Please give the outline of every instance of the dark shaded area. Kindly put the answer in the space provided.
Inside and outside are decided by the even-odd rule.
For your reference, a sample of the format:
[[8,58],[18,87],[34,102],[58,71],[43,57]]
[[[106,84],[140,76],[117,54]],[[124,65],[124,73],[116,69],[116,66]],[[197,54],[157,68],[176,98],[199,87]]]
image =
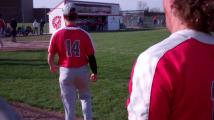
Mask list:
[[11,65],[9,66],[17,65],[22,65],[37,66],[48,66],[48,65],[46,61],[47,60],[37,59],[30,60],[28,59],[21,59],[23,60],[17,59],[0,59],[0,65]]
[[47,110],[37,108],[21,103],[11,102],[13,103],[10,103],[17,112],[23,119],[24,120],[62,120],[64,119],[64,115],[63,113],[55,112],[51,112]]

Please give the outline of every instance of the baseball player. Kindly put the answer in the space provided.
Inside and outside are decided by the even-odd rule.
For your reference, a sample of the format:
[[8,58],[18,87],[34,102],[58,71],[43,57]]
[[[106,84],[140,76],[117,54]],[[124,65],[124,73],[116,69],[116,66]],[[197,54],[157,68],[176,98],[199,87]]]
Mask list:
[[2,38],[4,37],[4,30],[6,25],[2,17],[2,15],[0,15],[0,47],[3,47],[3,42]]
[[214,0],[163,0],[166,18],[167,28],[172,34],[167,38],[161,42],[149,48],[139,56],[133,68],[130,81],[129,88],[130,95],[128,101],[128,119],[131,120],[214,120],[214,76],[214,36],[210,35],[213,30],[214,32]]
[[[65,120],[75,120],[75,103],[78,96],[81,101],[82,109],[84,120],[92,120],[91,95],[89,89],[89,77],[94,83],[97,79],[97,66],[95,56],[94,57],[95,51],[92,39],[89,34],[85,31],[75,26],[75,20],[77,19],[77,15],[76,10],[74,5],[70,3],[66,3],[63,9],[63,13],[66,27],[60,29],[55,32],[52,36],[49,47],[48,53],[48,61],[50,69],[53,73],[57,72],[58,68],[54,63],[54,57],[57,53],[59,58],[58,63],[60,67],[60,74],[59,81],[61,92],[62,101],[64,105],[65,113]],[[88,62],[93,74],[89,75]]]

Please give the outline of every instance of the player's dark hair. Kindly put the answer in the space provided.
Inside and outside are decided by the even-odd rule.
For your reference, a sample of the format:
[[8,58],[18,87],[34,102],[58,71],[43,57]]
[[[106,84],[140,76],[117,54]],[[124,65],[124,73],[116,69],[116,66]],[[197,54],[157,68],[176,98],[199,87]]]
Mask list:
[[68,21],[74,21],[78,18],[78,14],[76,13],[76,9],[74,8],[72,8],[69,13],[68,15],[64,15]]
[[186,23],[190,28],[195,29],[199,31],[205,32],[209,32],[214,31],[214,0],[174,0],[174,2],[173,6],[176,10],[176,15]]

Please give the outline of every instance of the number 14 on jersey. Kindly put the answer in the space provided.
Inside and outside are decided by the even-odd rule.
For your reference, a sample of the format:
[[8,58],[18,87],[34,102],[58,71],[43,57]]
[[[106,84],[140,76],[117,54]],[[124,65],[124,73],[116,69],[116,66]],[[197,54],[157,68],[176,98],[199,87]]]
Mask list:
[[74,40],[72,43],[72,40],[68,39],[67,38],[65,45],[66,43],[66,51],[67,57],[80,57],[80,40]]

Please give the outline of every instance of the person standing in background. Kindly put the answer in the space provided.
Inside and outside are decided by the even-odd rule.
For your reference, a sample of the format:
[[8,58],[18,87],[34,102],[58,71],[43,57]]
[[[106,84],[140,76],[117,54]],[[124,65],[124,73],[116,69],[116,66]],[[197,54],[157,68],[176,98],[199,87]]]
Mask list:
[[40,21],[40,35],[43,35],[44,31],[44,28],[45,22],[42,18]]
[[0,48],[4,46],[3,41],[4,33],[6,25],[4,19],[3,20],[1,13],[0,16]]
[[17,32],[16,27],[17,29],[17,20],[16,22],[15,18],[12,18],[10,22],[10,24],[12,31],[11,30],[12,38],[12,42],[16,42],[16,38]]
[[36,19],[35,19],[33,23],[33,32],[35,35],[39,35],[39,24]]

